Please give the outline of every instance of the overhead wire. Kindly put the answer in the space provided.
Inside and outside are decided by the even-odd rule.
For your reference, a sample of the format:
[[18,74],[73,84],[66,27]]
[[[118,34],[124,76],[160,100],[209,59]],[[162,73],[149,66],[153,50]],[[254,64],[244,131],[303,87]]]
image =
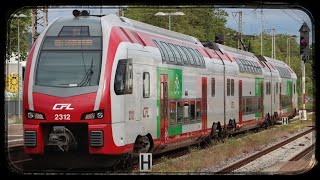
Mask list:
[[298,22],[302,24],[302,22],[301,22],[292,16],[282,9],[281,8],[282,11],[292,18]]

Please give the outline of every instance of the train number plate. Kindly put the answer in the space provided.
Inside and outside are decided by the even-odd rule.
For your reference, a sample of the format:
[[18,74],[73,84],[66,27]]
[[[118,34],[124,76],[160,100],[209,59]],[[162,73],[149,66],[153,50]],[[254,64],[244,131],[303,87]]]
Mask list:
[[55,120],[70,120],[70,114],[55,114]]

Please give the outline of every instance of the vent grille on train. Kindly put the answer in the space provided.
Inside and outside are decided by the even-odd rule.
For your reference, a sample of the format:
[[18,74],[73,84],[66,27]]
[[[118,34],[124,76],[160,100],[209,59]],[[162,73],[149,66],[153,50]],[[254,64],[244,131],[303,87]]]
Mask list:
[[25,131],[24,134],[24,142],[25,146],[31,147],[35,147],[36,145],[36,131]]
[[90,131],[90,146],[95,147],[99,147],[103,146],[103,131]]

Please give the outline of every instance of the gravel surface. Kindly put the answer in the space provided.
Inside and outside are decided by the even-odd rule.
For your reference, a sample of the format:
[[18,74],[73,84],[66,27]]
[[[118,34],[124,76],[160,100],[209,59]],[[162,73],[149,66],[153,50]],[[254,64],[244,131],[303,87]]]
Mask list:
[[261,157],[242,167],[234,171],[234,172],[239,173],[255,173],[260,172],[260,173],[265,169],[272,166],[273,165],[278,162],[283,162],[288,161],[293,157],[301,152],[308,147],[312,145],[315,141],[314,132],[312,132],[300,138],[273,151],[268,154]]
[[[258,152],[261,148],[257,148],[249,152],[240,154],[239,156],[231,158],[228,160],[222,163],[217,166],[214,166],[203,170],[202,172],[211,173],[216,172],[232,164],[253,154]],[[296,154],[301,151],[305,148],[309,146],[309,143],[311,146],[311,142],[315,142],[315,133],[314,133],[308,138],[312,140],[307,140],[303,135],[302,139],[306,139],[305,145],[301,147],[296,145],[297,146],[292,146],[293,149],[286,147],[285,146],[284,152],[289,149],[291,153],[292,152],[297,152]],[[264,146],[262,149],[265,149],[281,142],[298,134],[311,128],[309,126],[287,136],[284,136],[279,138],[275,141]],[[259,174],[256,172],[261,172],[261,169],[259,168],[255,170],[254,169],[252,165],[252,169],[243,169],[239,169],[234,173],[237,174]],[[263,166],[262,169],[271,166],[273,161],[272,162],[272,157],[270,162]],[[294,153],[293,155],[288,158],[289,159],[295,155]],[[258,160],[258,163],[263,162],[260,160]],[[286,161],[283,157],[282,161]],[[300,150],[297,149],[300,148],[304,148]],[[281,159],[277,161],[279,161],[282,159],[280,158]]]

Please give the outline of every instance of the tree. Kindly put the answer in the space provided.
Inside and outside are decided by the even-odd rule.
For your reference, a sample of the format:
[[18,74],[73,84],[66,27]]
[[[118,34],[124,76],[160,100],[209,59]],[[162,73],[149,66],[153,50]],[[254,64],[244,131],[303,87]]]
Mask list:
[[[6,51],[7,57],[8,59],[12,57],[14,55],[12,54],[17,55],[18,49],[18,20],[19,22],[19,30],[20,34],[19,34],[21,60],[25,60],[29,49],[28,40],[28,31],[31,26],[31,9],[21,9],[21,10],[13,14],[11,18],[8,22],[7,29],[8,35],[7,33]],[[23,14],[27,16],[28,17],[21,18],[17,18],[13,17],[14,14],[19,15],[19,14]]]
[[168,29],[169,23],[168,16],[153,16],[158,12],[174,12],[181,11],[186,15],[180,16],[171,16],[171,30],[177,32],[196,37],[201,41],[214,41],[214,36],[217,34],[224,34],[227,32],[225,27],[227,14],[224,11],[212,8],[212,7],[182,8],[171,8],[153,7],[149,8],[133,7],[128,7],[125,16],[132,19],[149,24],[167,29]]

